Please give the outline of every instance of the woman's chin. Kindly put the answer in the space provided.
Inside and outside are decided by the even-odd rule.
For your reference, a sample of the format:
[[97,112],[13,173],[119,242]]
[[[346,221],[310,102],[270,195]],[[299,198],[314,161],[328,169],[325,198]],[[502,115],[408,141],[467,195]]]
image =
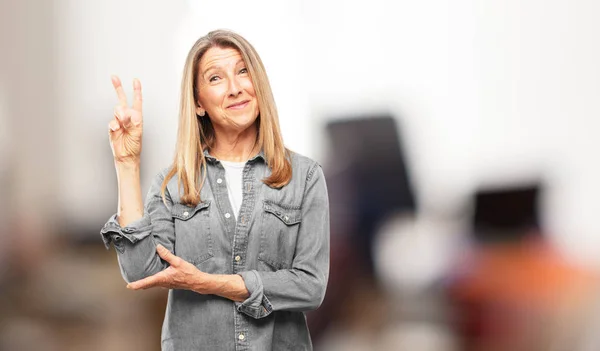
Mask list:
[[237,132],[241,132],[246,130],[254,126],[257,119],[256,117],[252,118],[229,118],[225,120],[225,123],[221,125],[221,128],[227,131]]

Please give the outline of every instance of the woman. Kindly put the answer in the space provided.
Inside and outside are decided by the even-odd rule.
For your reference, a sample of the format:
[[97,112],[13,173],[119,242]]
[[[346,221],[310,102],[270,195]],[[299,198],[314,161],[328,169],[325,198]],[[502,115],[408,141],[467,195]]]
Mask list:
[[177,143],[174,163],[156,177],[142,206],[139,170],[143,119],[141,84],[134,79],[134,100],[130,109],[118,77],[112,78],[119,100],[114,119],[109,123],[109,134],[117,171],[119,198],[118,213],[110,218],[101,231],[105,245],[115,244],[122,274],[130,289],[169,287],[168,304],[162,331],[162,350],[312,350],[304,312],[318,307],[323,300],[329,271],[329,216],[327,191],[322,169],[315,161],[287,150],[282,141],[275,104],[263,64],[253,47],[242,36],[218,29],[199,39],[190,50],[184,68]]

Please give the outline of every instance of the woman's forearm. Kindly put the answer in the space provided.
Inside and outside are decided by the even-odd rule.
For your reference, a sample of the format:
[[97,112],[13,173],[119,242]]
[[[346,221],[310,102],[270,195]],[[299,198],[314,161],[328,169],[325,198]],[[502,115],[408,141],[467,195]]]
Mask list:
[[192,290],[199,293],[217,295],[238,302],[248,299],[249,293],[242,277],[236,274],[209,274],[201,272],[200,276]]
[[139,162],[124,163],[116,162],[115,164],[118,182],[118,211],[117,211],[119,226],[124,227],[136,220],[142,218],[144,214],[144,208],[141,191],[140,178],[140,167]]

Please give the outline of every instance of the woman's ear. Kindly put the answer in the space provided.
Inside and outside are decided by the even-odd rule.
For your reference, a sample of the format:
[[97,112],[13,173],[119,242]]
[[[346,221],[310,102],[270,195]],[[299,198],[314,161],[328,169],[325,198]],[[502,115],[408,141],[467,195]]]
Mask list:
[[197,108],[196,106],[196,111],[197,115],[201,117],[205,116],[205,112],[206,112],[202,107],[198,106]]

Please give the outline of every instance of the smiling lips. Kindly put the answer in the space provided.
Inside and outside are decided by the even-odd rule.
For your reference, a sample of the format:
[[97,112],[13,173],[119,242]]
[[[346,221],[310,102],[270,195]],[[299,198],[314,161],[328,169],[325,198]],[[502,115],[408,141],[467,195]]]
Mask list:
[[237,110],[242,109],[247,106],[250,101],[249,100],[245,100],[228,106],[227,109],[232,109]]

